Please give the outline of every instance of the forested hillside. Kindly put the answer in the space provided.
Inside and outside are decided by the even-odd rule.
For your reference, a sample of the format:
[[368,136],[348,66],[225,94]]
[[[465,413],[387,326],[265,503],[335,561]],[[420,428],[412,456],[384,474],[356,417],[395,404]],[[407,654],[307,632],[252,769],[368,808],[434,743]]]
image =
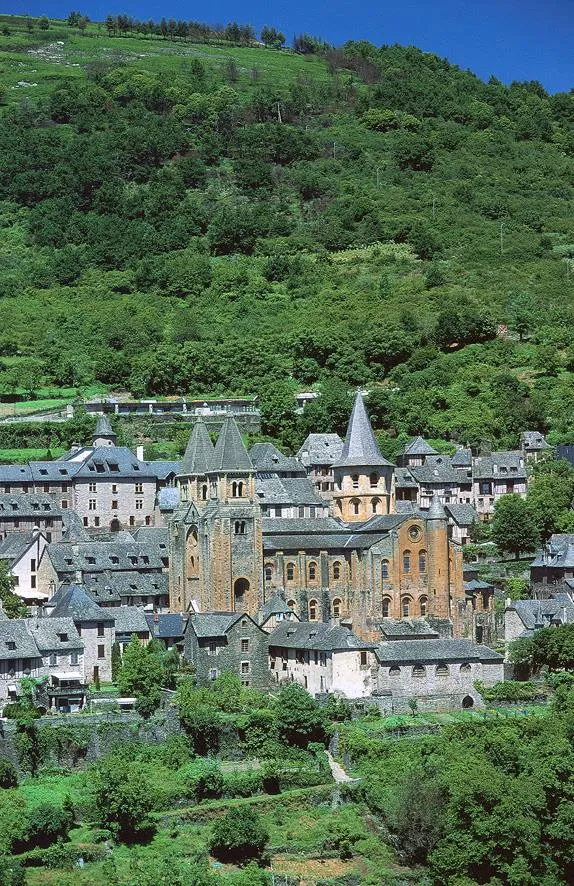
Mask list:
[[[96,381],[140,395],[259,393],[263,402],[264,432],[293,447],[308,430],[341,429],[348,413],[347,391],[361,384],[371,388],[370,408],[390,452],[399,433],[515,446],[519,429],[536,427],[550,433],[551,442],[574,442],[574,267],[573,173],[574,169],[574,93],[548,96],[539,84],[487,82],[417,48],[351,42],[336,51],[303,39],[300,52],[245,44],[245,32],[215,45],[97,25],[29,22],[4,16],[0,69],[4,88],[0,122],[0,330],[1,390],[15,384],[10,360],[30,357],[47,383],[81,388]],[[296,418],[294,391],[314,385],[324,396]]]

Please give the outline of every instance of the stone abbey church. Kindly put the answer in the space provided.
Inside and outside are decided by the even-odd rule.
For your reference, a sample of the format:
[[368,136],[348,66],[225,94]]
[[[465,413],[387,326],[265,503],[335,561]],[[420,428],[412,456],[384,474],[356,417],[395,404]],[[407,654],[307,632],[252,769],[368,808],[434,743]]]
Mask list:
[[[420,616],[437,619],[457,636],[464,632],[466,606],[461,551],[449,540],[447,516],[436,494],[428,511],[395,512],[395,467],[380,452],[359,392],[351,415],[342,454],[334,466],[334,485],[329,502],[311,512],[316,516],[271,517],[262,502],[262,484],[291,483],[304,503],[313,487],[296,459],[283,459],[284,464],[257,465],[246,449],[233,418],[226,421],[214,447],[203,422],[196,422],[176,479],[180,501],[170,520],[170,607],[172,611],[228,612],[243,611],[253,615],[272,598],[281,597],[302,621],[348,624],[363,639],[375,638],[381,618],[410,618]],[[309,514],[309,508],[299,507],[299,514]]]

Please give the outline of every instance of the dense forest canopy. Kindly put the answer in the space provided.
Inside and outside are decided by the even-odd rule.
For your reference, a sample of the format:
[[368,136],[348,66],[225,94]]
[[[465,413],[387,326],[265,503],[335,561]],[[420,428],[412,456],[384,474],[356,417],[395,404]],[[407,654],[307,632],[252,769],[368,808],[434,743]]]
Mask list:
[[[141,23],[122,15],[95,26],[81,20],[30,27],[4,16],[6,43],[0,62],[8,74],[31,49],[49,71],[38,92],[6,89],[0,120],[0,361],[0,390],[14,387],[13,357],[32,358],[49,383],[80,387],[96,381],[138,396],[254,392],[261,396],[265,432],[294,447],[308,430],[342,430],[348,407],[347,391],[361,384],[371,389],[370,410],[384,436],[419,434],[512,447],[521,428],[541,428],[556,442],[574,440],[573,268],[574,92],[548,96],[538,82],[488,83],[436,56],[408,47],[349,42],[337,50],[303,34],[296,43],[299,53],[283,49],[283,36],[269,26],[264,48],[244,30],[211,34]],[[293,392],[313,385],[324,395],[297,418]],[[218,54],[190,41],[225,42]],[[80,60],[75,69],[61,60],[72,50]],[[54,62],[47,50],[59,40],[63,46]]]

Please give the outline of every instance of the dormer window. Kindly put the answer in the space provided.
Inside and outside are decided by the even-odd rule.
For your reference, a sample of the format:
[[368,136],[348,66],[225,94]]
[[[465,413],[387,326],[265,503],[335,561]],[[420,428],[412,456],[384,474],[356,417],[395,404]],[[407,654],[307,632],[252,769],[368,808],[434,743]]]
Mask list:
[[63,475],[67,475],[67,469],[63,468],[60,468],[59,471],[60,474]]
[[68,634],[64,632],[60,633],[59,634],[59,638],[61,642],[67,642],[69,638]]
[[48,471],[44,468],[41,468],[39,472],[42,475],[47,475]]
[[96,563],[95,557],[91,556],[86,556],[85,559],[87,563],[92,565]]
[[112,564],[117,564],[119,563],[119,559],[118,557],[114,555],[115,556],[110,556],[110,558],[109,558]]
[[16,649],[16,645],[15,641],[9,640],[7,642],[6,640],[6,645],[9,650],[14,650]]
[[119,465],[116,463],[108,463],[109,470],[112,472],[119,472]]

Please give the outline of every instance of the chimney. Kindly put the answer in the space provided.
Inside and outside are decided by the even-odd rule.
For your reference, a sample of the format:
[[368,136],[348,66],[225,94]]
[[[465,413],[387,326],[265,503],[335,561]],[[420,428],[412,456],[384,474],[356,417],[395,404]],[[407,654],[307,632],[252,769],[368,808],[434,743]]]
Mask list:
[[81,444],[77,442],[73,442],[71,445],[70,451],[73,453],[78,451],[82,448]]
[[136,447],[136,456],[139,461],[144,461],[144,448],[141,444]]
[[39,526],[35,525],[34,525],[32,529],[32,537],[35,538],[40,534],[40,530]]
[[154,609],[153,616],[153,621],[155,625],[159,624],[159,614],[156,609],[155,611]]
[[82,570],[76,570],[75,573],[75,583],[79,585],[81,585],[83,581],[83,575]]

